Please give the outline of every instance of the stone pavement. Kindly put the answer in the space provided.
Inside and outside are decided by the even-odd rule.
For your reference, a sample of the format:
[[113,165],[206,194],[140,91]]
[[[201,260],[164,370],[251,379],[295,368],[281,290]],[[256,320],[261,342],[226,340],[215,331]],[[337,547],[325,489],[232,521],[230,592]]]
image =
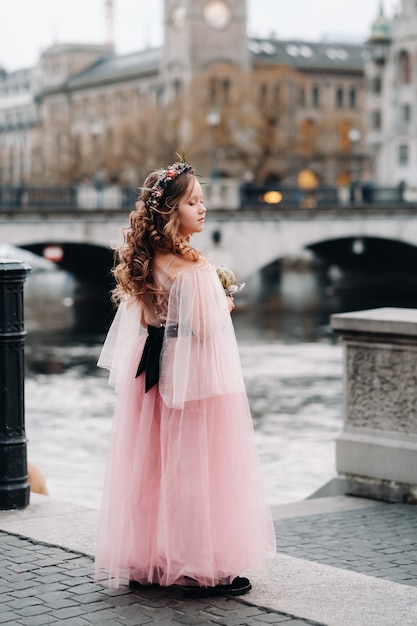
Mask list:
[[411,586],[417,587],[417,507],[403,504],[385,504],[364,509],[332,513],[328,513],[325,517],[318,515],[275,521],[279,553],[309,560]]
[[311,622],[228,598],[217,598],[194,600],[183,600],[180,588],[165,590],[150,587],[134,592],[125,587],[116,590],[104,588],[92,581],[93,561],[91,557],[2,532],[0,532],[0,576],[2,593],[0,599],[0,624],[12,624],[28,626],[42,626],[62,623],[69,626],[118,625],[134,626],[145,624],[157,624],[161,626],[214,624],[228,626],[261,626],[266,624],[305,625]]
[[135,591],[124,588],[110,590],[92,582],[92,561],[97,511],[32,494],[30,506],[26,510],[0,512],[0,623],[31,626],[62,623],[69,626],[158,624],[162,626],[188,624],[220,624],[226,626],[261,626],[265,624],[340,626],[417,626],[417,507],[379,503],[357,498],[337,497],[319,498],[273,508],[278,540],[278,554],[269,560],[266,573],[249,573],[254,589],[242,598],[215,598],[196,600],[183,600],[179,589],[162,590],[151,588]]

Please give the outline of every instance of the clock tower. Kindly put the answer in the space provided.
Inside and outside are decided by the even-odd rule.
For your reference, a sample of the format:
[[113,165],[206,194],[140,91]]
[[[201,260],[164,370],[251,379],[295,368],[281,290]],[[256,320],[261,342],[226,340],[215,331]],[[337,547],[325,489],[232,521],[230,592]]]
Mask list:
[[249,68],[249,55],[247,37],[247,15],[246,0],[165,0],[165,39],[162,69],[163,82],[169,93],[171,85],[189,83],[199,72],[217,64],[226,64],[246,73]]

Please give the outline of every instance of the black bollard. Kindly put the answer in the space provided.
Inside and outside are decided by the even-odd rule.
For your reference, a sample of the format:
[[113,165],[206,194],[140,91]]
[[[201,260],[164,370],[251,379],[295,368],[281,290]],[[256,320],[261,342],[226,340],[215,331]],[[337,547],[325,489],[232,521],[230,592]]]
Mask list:
[[24,262],[0,260],[0,510],[23,508],[29,504],[29,492],[24,412],[24,343],[25,339],[23,303],[23,284],[30,268]]

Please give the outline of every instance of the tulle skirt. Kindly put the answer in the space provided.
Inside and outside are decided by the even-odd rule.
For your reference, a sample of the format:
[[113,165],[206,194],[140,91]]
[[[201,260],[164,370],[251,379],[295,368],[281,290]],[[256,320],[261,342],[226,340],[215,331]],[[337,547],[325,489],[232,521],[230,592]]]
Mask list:
[[126,380],[117,401],[101,507],[95,565],[95,579],[111,586],[117,586],[133,579],[143,584],[156,583],[165,586],[194,582],[201,586],[226,584],[248,567],[262,568],[267,554],[276,550],[273,524],[262,486],[259,461],[254,441],[251,416],[245,394],[233,394],[186,402],[182,409],[169,408],[164,404],[156,385],[145,394],[143,374],[135,379],[136,369],[142,353],[145,337],[139,337],[127,369]]

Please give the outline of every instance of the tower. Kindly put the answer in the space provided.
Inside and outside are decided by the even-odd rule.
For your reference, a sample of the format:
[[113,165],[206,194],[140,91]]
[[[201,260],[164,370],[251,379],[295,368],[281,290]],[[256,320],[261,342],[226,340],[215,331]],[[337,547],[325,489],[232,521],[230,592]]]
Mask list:
[[173,82],[189,83],[197,73],[214,64],[228,64],[241,71],[247,71],[249,67],[249,56],[246,27],[247,17],[246,0],[165,0],[165,42],[162,69],[163,79],[166,88]]

